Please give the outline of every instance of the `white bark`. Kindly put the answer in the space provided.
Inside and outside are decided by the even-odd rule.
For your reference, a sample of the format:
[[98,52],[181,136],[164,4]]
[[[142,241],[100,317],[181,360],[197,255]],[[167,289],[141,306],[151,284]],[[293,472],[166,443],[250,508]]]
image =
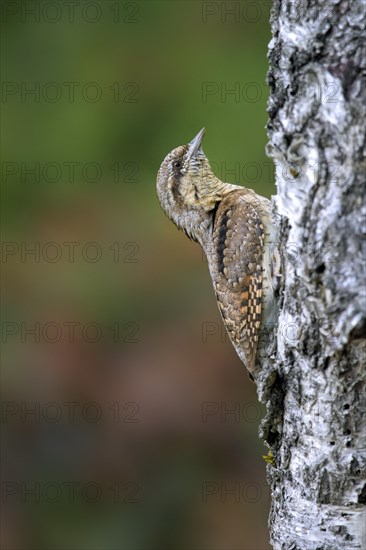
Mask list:
[[365,101],[363,83],[366,65],[363,55],[361,34],[365,29],[365,4],[360,0],[335,0],[324,3],[311,0],[274,0],[271,20],[273,36],[269,49],[270,70],[268,77],[271,92],[269,104],[269,154],[275,161],[278,194],[273,201],[280,218],[279,235],[283,270],[276,352],[271,341],[272,360],[264,365],[258,381],[258,394],[267,405],[268,412],[261,430],[274,455],[275,465],[267,465],[272,494],[272,505],[269,523],[273,549],[310,550],[365,549],[366,460],[365,455],[366,418],[365,411],[365,207],[362,202],[365,176]]

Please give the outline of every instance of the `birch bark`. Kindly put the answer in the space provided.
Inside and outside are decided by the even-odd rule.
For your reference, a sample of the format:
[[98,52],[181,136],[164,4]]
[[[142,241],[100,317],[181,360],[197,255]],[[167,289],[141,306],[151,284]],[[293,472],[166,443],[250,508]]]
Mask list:
[[277,195],[274,199],[274,207],[279,217],[279,245],[282,261],[281,296],[277,335],[277,350],[270,341],[271,360],[262,371],[257,382],[259,398],[267,404],[268,413],[262,425],[262,434],[274,454],[274,465],[268,464],[268,476],[272,494],[272,504],[269,521],[271,540],[274,549],[309,550],[365,549],[366,458],[365,371],[365,264],[366,210],[363,200],[365,176],[365,53],[362,34],[365,30],[365,3],[361,0],[329,0],[325,3],[312,0],[274,0],[271,18],[273,36],[269,48],[270,69],[268,75],[270,89],[268,135],[269,139],[268,152],[276,164]]

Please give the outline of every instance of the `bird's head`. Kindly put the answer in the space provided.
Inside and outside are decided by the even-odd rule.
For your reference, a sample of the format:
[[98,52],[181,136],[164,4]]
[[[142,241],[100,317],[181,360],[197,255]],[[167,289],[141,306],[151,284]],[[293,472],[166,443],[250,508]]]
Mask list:
[[175,148],[166,156],[160,167],[157,177],[157,192],[161,206],[167,215],[175,224],[178,228],[184,230],[189,237],[202,243],[201,235],[206,233],[213,217],[213,211],[222,197],[227,184],[222,183],[213,173],[208,160],[201,147],[205,129],[203,128],[190,143]]

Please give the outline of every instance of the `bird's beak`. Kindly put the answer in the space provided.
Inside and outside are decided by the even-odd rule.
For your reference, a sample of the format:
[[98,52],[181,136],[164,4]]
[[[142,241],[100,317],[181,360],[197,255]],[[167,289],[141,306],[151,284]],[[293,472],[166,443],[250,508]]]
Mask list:
[[195,156],[197,152],[201,145],[204,136],[205,130],[203,127],[200,131],[193,139],[189,144],[189,147],[187,155],[187,159],[189,159]]

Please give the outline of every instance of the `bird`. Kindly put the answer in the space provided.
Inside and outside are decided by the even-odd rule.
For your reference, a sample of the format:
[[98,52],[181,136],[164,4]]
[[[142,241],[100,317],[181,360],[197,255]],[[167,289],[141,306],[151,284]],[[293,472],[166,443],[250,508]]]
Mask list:
[[248,370],[252,379],[257,366],[256,359],[258,344],[265,325],[272,327],[277,314],[275,292],[278,274],[278,254],[275,249],[276,237],[276,228],[271,212],[271,202],[251,189],[221,181],[214,173],[202,148],[202,141],[205,133],[203,129],[187,144],[175,148],[163,160],[157,174],[156,188],[159,201],[163,210],[170,220],[192,240],[200,244],[205,253],[220,313],[231,341],[238,355]]

